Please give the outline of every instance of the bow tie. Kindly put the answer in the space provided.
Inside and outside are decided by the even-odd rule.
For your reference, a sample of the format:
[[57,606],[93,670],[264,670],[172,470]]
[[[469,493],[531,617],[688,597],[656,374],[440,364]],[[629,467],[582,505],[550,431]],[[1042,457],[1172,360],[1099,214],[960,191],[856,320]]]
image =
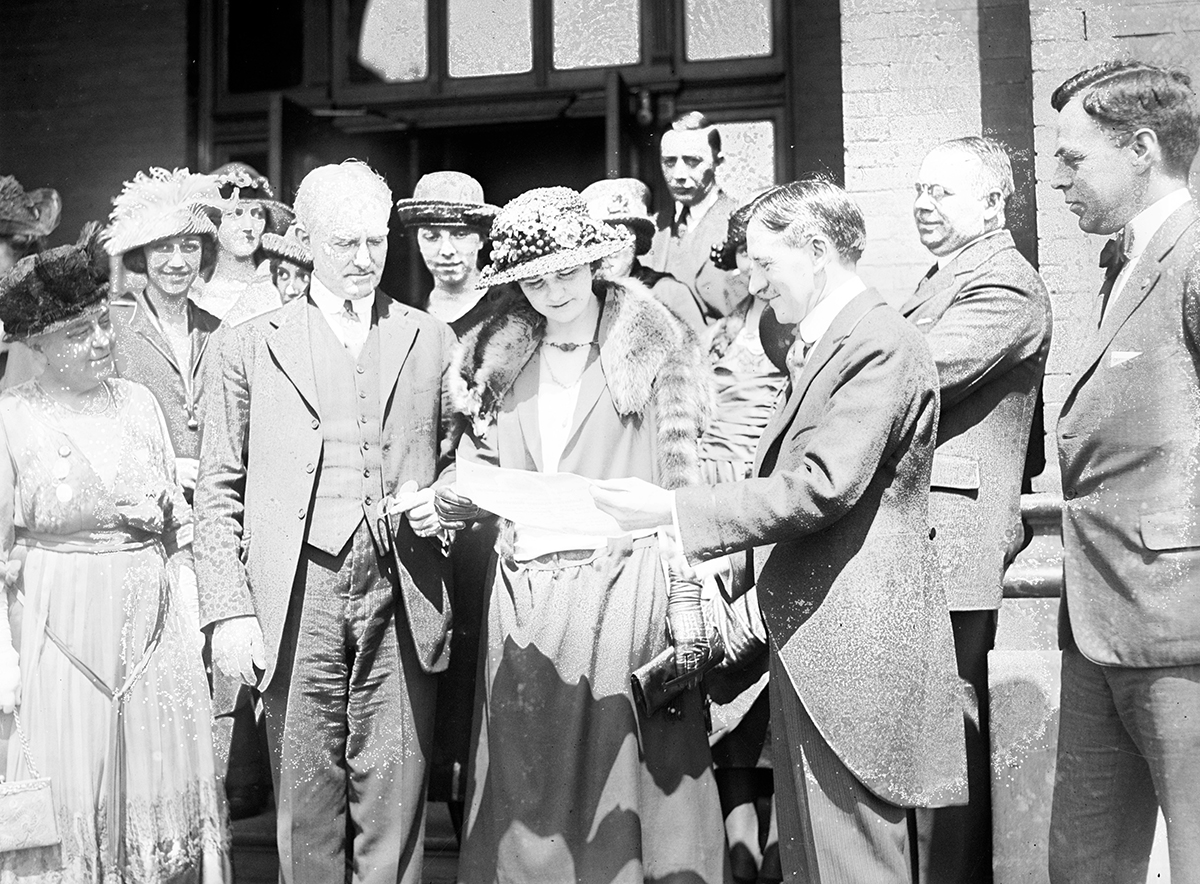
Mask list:
[[1099,266],[1106,269],[1106,279],[1115,279],[1128,261],[1128,245],[1124,231],[1108,240],[1102,249],[1099,260]]

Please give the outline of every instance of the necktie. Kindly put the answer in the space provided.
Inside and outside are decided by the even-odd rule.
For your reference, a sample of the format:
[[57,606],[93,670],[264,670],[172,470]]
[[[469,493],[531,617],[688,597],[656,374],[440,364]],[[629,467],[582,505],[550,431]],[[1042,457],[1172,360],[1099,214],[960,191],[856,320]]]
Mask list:
[[338,314],[345,331],[343,343],[356,360],[361,351],[365,336],[352,300],[346,299],[343,305],[343,310]]
[[1099,266],[1105,269],[1105,278],[1100,290],[1100,313],[1097,325],[1102,323],[1116,281],[1122,270],[1128,262],[1124,231],[1107,241],[1100,255]]
[[690,207],[684,204],[681,209],[675,224],[674,237],[681,239],[686,235],[688,228],[688,224],[690,212]]
[[785,361],[789,376],[789,387],[794,389],[800,375],[804,368],[813,345],[805,341],[798,335],[786,354]]

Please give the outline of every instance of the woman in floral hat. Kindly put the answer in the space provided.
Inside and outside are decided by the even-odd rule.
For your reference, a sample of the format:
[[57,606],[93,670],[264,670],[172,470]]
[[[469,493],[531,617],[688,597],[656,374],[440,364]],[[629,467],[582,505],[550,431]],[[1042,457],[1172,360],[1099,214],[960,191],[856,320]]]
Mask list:
[[[673,644],[677,673],[698,673],[710,655],[709,631],[701,613],[699,586],[663,569],[654,531],[611,539],[508,523],[500,533],[482,649],[482,682],[473,731],[475,749],[459,875],[460,882],[723,881],[726,865],[722,827],[699,690],[686,690],[673,708],[648,715],[633,702],[629,674]],[[574,473],[592,479],[640,476],[674,487],[699,481],[697,440],[707,419],[706,370],[695,337],[638,282],[597,279],[598,261],[626,246],[625,234],[591,218],[579,194],[564,187],[530,190],[500,211],[492,228],[492,264],[483,272],[483,284],[516,282],[524,295],[464,336],[452,371],[451,390],[462,428],[458,457],[514,469]],[[480,514],[454,491],[442,490],[437,503],[445,526],[458,529]]]
[[[227,880],[227,842],[210,737],[211,703],[197,642],[195,589],[177,578],[191,555],[191,514],[175,478],[175,460],[163,415],[149,389],[114,376],[106,258],[91,241],[83,247],[63,246],[23,259],[0,283],[0,315],[8,337],[22,340],[39,354],[46,367],[39,378],[0,393],[0,574],[16,594],[0,591],[0,715],[17,711],[17,739],[10,740],[4,767],[9,782],[49,777],[61,844],[0,852],[0,882],[50,884],[85,882],[203,882]],[[8,599],[22,597],[19,652],[9,636]]]

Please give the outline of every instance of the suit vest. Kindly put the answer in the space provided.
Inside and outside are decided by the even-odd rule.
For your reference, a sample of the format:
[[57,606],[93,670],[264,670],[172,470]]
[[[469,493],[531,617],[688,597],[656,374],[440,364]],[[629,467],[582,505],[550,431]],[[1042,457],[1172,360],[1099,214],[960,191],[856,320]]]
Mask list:
[[379,389],[379,331],[374,316],[366,341],[356,362],[316,307],[310,307],[309,328],[323,447],[316,478],[307,542],[331,555],[340,553],[364,517],[370,519],[383,494]]

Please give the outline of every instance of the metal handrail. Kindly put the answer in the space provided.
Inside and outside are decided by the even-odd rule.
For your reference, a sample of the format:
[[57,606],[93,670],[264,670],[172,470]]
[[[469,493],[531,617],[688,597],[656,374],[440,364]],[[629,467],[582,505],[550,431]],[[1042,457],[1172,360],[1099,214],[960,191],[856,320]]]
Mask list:
[[1004,579],[1004,598],[1059,598],[1063,587],[1063,573],[1061,519],[1063,501],[1059,493],[1034,493],[1021,495],[1022,520],[1032,534],[1030,541],[1007,569]]

